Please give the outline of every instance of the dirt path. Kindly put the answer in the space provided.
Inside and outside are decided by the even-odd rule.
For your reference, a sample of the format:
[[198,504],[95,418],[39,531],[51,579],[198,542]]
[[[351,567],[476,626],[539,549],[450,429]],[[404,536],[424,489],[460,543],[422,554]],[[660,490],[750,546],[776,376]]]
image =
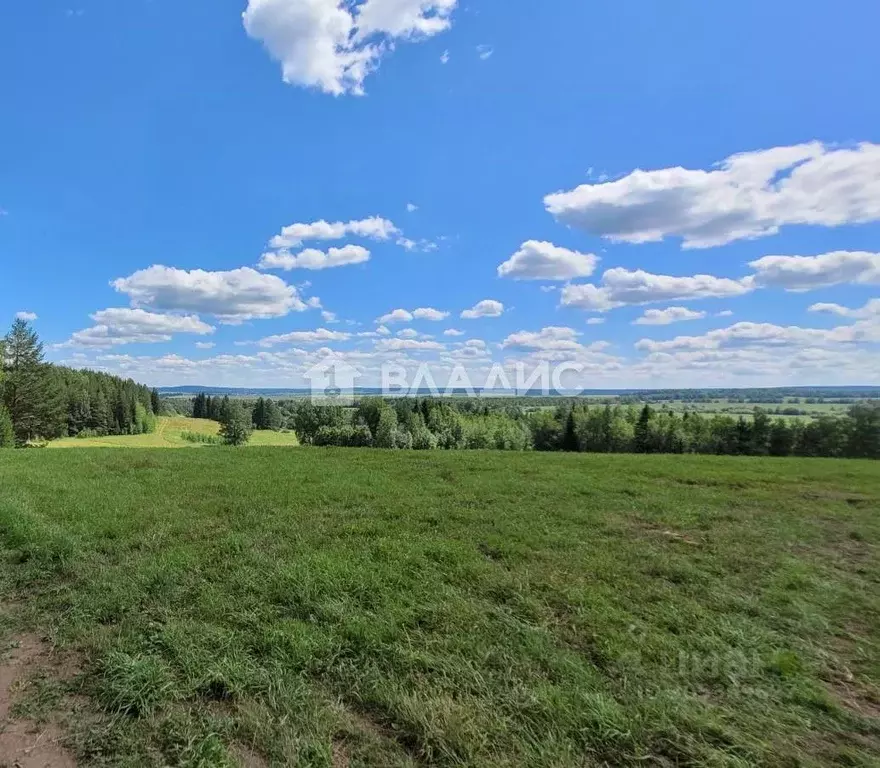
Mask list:
[[32,635],[16,635],[3,644],[4,651],[0,660],[0,765],[18,768],[75,768],[76,762],[63,746],[64,734],[58,726],[51,723],[39,723],[26,719],[12,718],[13,707],[28,679],[43,669],[54,667],[50,648],[39,637]]

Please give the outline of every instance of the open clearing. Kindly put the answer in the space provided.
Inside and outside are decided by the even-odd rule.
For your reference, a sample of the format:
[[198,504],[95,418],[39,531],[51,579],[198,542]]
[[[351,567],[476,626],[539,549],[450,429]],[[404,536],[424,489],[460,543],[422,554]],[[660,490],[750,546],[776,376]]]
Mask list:
[[24,636],[78,659],[76,676],[68,680],[45,673],[21,690],[9,717],[64,725],[63,747],[83,765],[550,766],[778,766],[877,765],[880,757],[880,476],[875,462],[757,458],[257,448],[196,451],[19,451],[0,454],[0,628],[6,648]]
[[[188,432],[207,435],[218,435],[220,426],[216,421],[179,417],[159,417],[156,431],[148,434],[81,438],[65,438],[49,442],[46,447],[52,449],[65,448],[195,448],[214,447],[203,443],[187,441],[183,435]],[[249,445],[254,446],[298,446],[296,435],[292,432],[264,431],[253,431]]]

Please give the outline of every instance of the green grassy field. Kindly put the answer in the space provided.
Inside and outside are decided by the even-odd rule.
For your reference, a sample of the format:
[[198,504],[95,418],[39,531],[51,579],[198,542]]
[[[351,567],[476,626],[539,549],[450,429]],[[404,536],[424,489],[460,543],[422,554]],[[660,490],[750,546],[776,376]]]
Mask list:
[[26,687],[18,711],[35,721],[58,716],[82,765],[525,766],[877,766],[880,758],[880,474],[877,463],[838,460],[318,449],[219,449],[202,451],[101,450],[0,452],[0,631],[9,639],[24,631],[40,633],[60,654],[73,653],[80,673],[66,682],[47,675]]
[[[207,435],[218,435],[220,425],[215,421],[182,417],[159,417],[156,432],[139,435],[126,435],[88,438],[66,438],[49,442],[46,447],[52,449],[83,448],[194,448],[207,447],[204,443],[192,442],[185,439],[184,434],[188,432]],[[298,446],[296,435],[291,432],[253,431],[249,446]]]

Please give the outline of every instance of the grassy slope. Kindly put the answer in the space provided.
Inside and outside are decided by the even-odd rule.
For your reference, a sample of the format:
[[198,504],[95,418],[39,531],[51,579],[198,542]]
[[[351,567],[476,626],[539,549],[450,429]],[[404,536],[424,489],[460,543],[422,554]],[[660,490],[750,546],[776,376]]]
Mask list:
[[87,660],[82,689],[102,712],[103,726],[80,718],[76,740],[81,757],[120,765],[221,765],[244,744],[278,765],[709,765],[876,765],[880,755],[880,562],[880,474],[877,463],[825,460],[414,452],[258,448],[249,450],[0,452],[0,589],[20,607],[14,621],[49,633],[59,645],[79,648]]
[[[49,442],[47,448],[87,448],[102,447],[125,448],[187,448],[206,447],[205,444],[186,441],[181,435],[186,431],[211,435],[217,435],[220,427],[215,421],[182,417],[160,417],[156,432],[143,435],[128,435],[88,438],[67,438]],[[252,434],[251,445],[266,446],[289,446],[298,444],[295,434],[265,431],[256,431]]]

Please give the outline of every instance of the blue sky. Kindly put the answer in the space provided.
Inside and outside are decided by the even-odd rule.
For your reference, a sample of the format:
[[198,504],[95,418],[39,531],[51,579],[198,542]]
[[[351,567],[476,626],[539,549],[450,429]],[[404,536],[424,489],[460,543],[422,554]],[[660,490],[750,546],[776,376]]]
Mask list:
[[577,383],[590,387],[880,384],[880,100],[874,97],[880,54],[875,39],[880,7],[869,0],[725,3],[564,0],[365,0],[189,0],[46,0],[0,6],[0,97],[0,316],[30,313],[52,360],[128,374],[149,384],[302,386],[304,372],[317,362],[335,356],[361,368],[363,384],[377,383],[381,365],[431,363],[439,382],[458,364],[480,376],[493,365],[575,362]]

